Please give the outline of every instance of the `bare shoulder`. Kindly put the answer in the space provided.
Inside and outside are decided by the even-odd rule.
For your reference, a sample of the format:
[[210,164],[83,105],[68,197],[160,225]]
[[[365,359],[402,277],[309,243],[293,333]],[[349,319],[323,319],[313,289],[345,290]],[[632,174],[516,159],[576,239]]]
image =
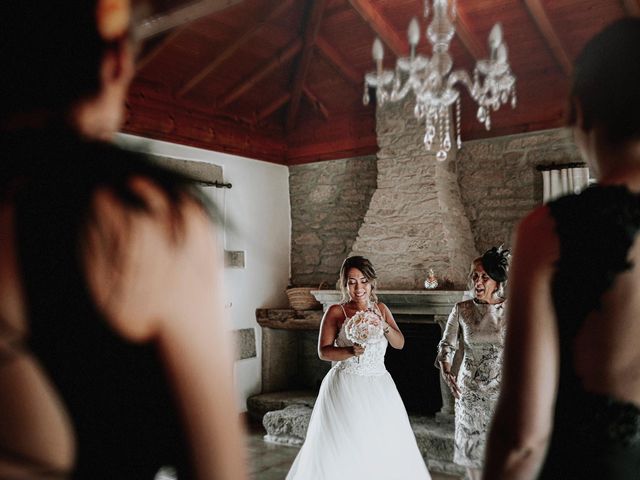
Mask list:
[[386,304],[382,302],[379,302],[376,304],[379,309],[384,312],[390,312],[390,310]]
[[378,302],[376,305],[385,318],[388,318],[393,315],[387,305],[382,302]]
[[330,306],[327,310],[324,315],[324,320],[335,323],[344,319],[345,318],[345,314],[340,304],[335,304]]
[[548,262],[557,258],[559,251],[559,244],[555,229],[555,222],[547,206],[542,206],[537,208],[527,215],[518,225],[516,230],[514,242],[516,251],[526,251],[527,255],[524,259],[520,255],[520,261],[525,260],[538,262],[543,261]]
[[131,191],[145,204],[145,208],[135,208],[124,204],[110,188],[104,188],[95,192],[92,204],[92,217],[85,229],[83,243],[83,257],[87,279],[97,305],[106,315],[113,327],[126,337],[135,340],[145,340],[157,332],[158,320],[169,315],[185,301],[198,302],[195,296],[204,288],[215,288],[214,273],[219,266],[214,228],[205,211],[196,201],[189,198],[171,199],[162,188],[146,177],[135,177],[130,182]]

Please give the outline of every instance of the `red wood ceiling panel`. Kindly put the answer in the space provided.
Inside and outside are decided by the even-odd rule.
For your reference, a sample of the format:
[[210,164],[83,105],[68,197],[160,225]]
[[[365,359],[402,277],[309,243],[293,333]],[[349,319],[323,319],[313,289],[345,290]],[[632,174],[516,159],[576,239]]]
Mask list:
[[[280,63],[276,58],[301,39],[306,1],[291,0],[284,10],[230,53],[223,54],[284,0],[246,0],[236,6],[196,21],[152,42],[143,55],[151,53],[134,82],[134,94],[130,97],[131,114],[126,131],[282,163],[292,163],[334,158],[376,151],[374,106],[364,107],[361,103],[364,73],[375,68],[370,54],[375,31],[352,5],[379,15],[385,25],[390,26],[404,53],[408,51],[406,29],[412,16],[421,16],[424,0],[327,0],[320,29],[305,78],[303,92],[293,130],[285,134],[286,113],[291,96],[294,74],[301,49]],[[476,106],[463,89],[463,140],[561,126],[569,80],[554,48],[562,48],[571,61],[589,38],[606,24],[627,13],[624,0],[529,0],[529,10],[524,0],[458,0],[459,30],[467,33],[454,37],[450,49],[455,69],[472,70],[476,60],[470,52],[486,50],[487,37],[494,23],[501,21],[513,71],[517,78],[518,108],[512,111],[509,105],[492,114],[493,129],[487,133],[475,118]],[[222,54],[223,58],[212,73],[193,82],[194,77]],[[430,46],[423,36],[428,23],[421,19],[421,41],[418,51],[430,56]],[[249,86],[223,108],[219,106],[221,99],[243,86]],[[385,66],[393,69],[397,57],[386,47]],[[532,5],[539,16],[545,16],[547,35],[531,13]],[[549,47],[549,31],[557,38],[556,47]],[[260,77],[260,71],[270,64],[273,68]]]

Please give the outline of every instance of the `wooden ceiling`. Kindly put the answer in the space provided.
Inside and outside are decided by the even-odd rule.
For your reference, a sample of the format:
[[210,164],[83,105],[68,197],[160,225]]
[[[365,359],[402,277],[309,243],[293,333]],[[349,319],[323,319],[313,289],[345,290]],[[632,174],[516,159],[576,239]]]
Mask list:
[[[411,18],[422,12],[423,0],[200,0],[195,2],[155,0],[153,17],[138,28],[145,40],[139,59],[137,72],[128,100],[128,117],[124,132],[287,165],[369,154],[377,152],[374,107],[362,104],[364,74],[372,70],[371,45],[377,35],[385,44],[385,66],[392,69],[398,56],[409,52],[405,31]],[[466,140],[561,127],[573,61],[587,40],[604,26],[625,15],[640,15],[640,0],[457,0],[456,34],[450,47],[455,67],[471,71],[476,60],[487,56],[486,38],[494,22],[501,22],[509,52],[510,63],[517,80],[518,107],[513,110],[507,106],[492,115],[492,129],[488,133],[476,119],[474,102],[464,89],[462,95],[462,139]],[[418,50],[430,56],[430,48],[423,37]],[[427,27],[421,17],[422,32]]]

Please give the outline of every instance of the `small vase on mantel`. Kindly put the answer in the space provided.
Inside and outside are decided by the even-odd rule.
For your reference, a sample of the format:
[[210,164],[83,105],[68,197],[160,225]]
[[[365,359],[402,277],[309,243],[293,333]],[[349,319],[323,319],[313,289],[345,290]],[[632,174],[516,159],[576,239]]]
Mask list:
[[424,285],[426,289],[434,289],[438,287],[438,281],[432,268],[431,267],[428,271],[427,279],[425,280]]

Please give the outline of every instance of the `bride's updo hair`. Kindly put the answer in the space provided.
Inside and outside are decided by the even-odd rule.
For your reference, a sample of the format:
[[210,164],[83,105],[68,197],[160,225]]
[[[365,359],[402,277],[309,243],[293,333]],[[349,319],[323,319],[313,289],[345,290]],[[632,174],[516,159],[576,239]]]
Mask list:
[[374,268],[371,262],[367,259],[361,256],[352,256],[345,259],[341,266],[339,278],[338,282],[338,286],[342,294],[342,303],[346,303],[350,300],[347,287],[349,270],[353,268],[360,270],[370,283],[371,289],[370,300],[377,303],[378,301],[375,291],[377,284],[376,280],[377,276]]

